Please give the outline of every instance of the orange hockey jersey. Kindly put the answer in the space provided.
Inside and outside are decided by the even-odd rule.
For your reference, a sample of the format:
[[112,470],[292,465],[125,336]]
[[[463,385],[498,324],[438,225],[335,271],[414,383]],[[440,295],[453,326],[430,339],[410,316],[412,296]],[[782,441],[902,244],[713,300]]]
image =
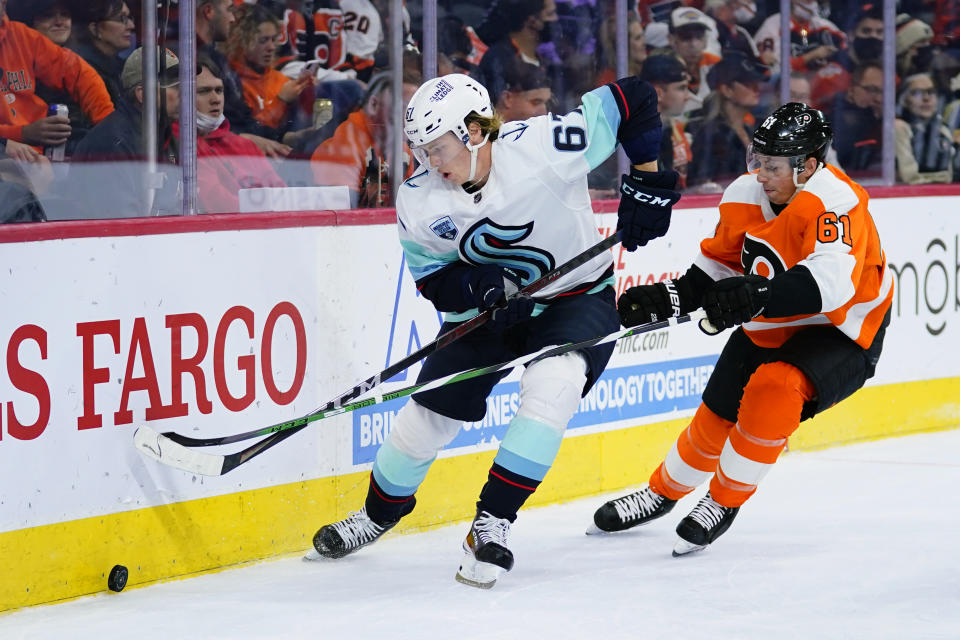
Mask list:
[[827,165],[816,172],[787,206],[777,216],[754,174],[743,175],[726,188],[720,204],[720,220],[713,237],[703,240],[695,264],[715,280],[750,273],[772,278],[798,264],[807,267],[819,288],[822,304],[820,313],[779,318],[767,318],[761,315],[742,326],[755,345],[769,348],[779,346],[800,329],[814,325],[832,324],[862,347],[868,348],[892,302],[893,283],[874,222],[868,210],[868,196],[865,190],[837,168]]

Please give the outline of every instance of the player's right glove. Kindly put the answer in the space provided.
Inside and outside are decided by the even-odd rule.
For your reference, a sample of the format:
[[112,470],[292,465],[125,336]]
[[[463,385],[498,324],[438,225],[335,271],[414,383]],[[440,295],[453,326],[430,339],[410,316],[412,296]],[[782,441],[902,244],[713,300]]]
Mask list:
[[491,317],[487,326],[496,331],[501,331],[530,317],[536,304],[529,295],[519,293],[522,283],[521,277],[512,270],[493,265],[480,265],[471,270],[465,278],[465,286],[480,312],[492,309]]
[[669,227],[673,205],[680,199],[680,193],[674,190],[678,180],[678,173],[674,171],[646,172],[632,168],[629,175],[623,175],[620,189],[621,195],[618,211],[618,229],[622,229],[622,245],[628,251],[633,251],[651,240],[665,235]]
[[677,316],[681,314],[680,300],[675,284],[671,279],[650,285],[643,285],[627,289],[620,297],[617,305],[622,325],[627,328],[660,321],[672,316]]

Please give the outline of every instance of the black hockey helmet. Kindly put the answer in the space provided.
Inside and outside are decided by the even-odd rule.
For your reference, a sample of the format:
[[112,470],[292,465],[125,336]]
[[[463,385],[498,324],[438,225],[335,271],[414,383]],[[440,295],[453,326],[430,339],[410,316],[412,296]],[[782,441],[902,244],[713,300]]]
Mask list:
[[832,127],[823,113],[802,103],[791,102],[781,106],[765,119],[754,133],[752,151],[757,154],[773,156],[800,157],[800,165],[807,158],[813,157],[820,163],[824,163],[827,152],[833,136]]

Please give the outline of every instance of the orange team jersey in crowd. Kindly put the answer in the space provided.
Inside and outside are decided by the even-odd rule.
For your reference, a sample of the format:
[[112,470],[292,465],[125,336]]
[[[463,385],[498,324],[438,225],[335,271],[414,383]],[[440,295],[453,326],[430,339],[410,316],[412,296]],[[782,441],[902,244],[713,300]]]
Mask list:
[[22,127],[47,116],[47,103],[35,94],[38,81],[51,88],[64,91],[73,97],[95,125],[115,109],[102,79],[90,65],[75,53],[54,43],[38,32],[18,22],[10,21],[5,15],[0,22],[0,105],[0,138],[22,141]]
[[822,301],[821,313],[770,319],[761,315],[742,326],[755,345],[768,348],[778,347],[799,330],[809,326],[832,324],[863,348],[869,347],[892,301],[893,291],[892,276],[886,265],[877,230],[868,209],[868,196],[865,190],[837,168],[828,165],[816,172],[779,215],[775,214],[755,175],[742,175],[726,189],[720,204],[720,219],[714,236],[701,241],[701,252],[695,263],[715,280],[750,272],[770,278],[798,264],[804,265],[816,281]]
[[[338,127],[333,136],[318,146],[311,158],[311,165],[316,183],[322,185],[345,185],[358,194],[358,206],[390,206],[390,189],[385,157],[386,149],[381,149],[374,136],[369,118],[362,109],[350,114],[345,122]],[[409,149],[404,144],[404,180],[412,175],[415,163]]]
[[237,72],[241,80],[244,101],[250,108],[255,119],[266,126],[280,129],[287,119],[289,104],[280,99],[278,95],[281,89],[290,79],[277,70],[268,67],[262,74],[247,65],[234,60],[230,62]]
[[303,14],[290,8],[284,11],[282,37],[278,66],[292,60],[319,61],[323,68],[333,70],[353,69],[360,72],[373,67],[374,55],[382,35],[382,25],[374,5],[370,3],[351,4],[348,11],[336,0],[322,0],[314,3],[313,26],[312,34],[307,34],[307,22]]

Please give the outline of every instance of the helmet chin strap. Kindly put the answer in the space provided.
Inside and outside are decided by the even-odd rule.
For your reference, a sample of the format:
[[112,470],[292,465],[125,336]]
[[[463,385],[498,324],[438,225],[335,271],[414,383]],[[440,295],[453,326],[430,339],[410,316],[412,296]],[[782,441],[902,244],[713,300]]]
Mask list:
[[[793,167],[793,182],[795,186],[798,190],[804,188],[806,182],[802,183],[798,182],[798,176],[800,171],[800,167]],[[824,165],[818,161],[817,167],[811,174],[811,176]]]
[[465,145],[471,156],[471,160],[470,173],[467,182],[474,182],[475,178],[477,162],[477,157],[479,149],[483,147],[487,142],[489,137],[489,133],[487,133],[481,142],[475,145],[470,144],[468,141]]

